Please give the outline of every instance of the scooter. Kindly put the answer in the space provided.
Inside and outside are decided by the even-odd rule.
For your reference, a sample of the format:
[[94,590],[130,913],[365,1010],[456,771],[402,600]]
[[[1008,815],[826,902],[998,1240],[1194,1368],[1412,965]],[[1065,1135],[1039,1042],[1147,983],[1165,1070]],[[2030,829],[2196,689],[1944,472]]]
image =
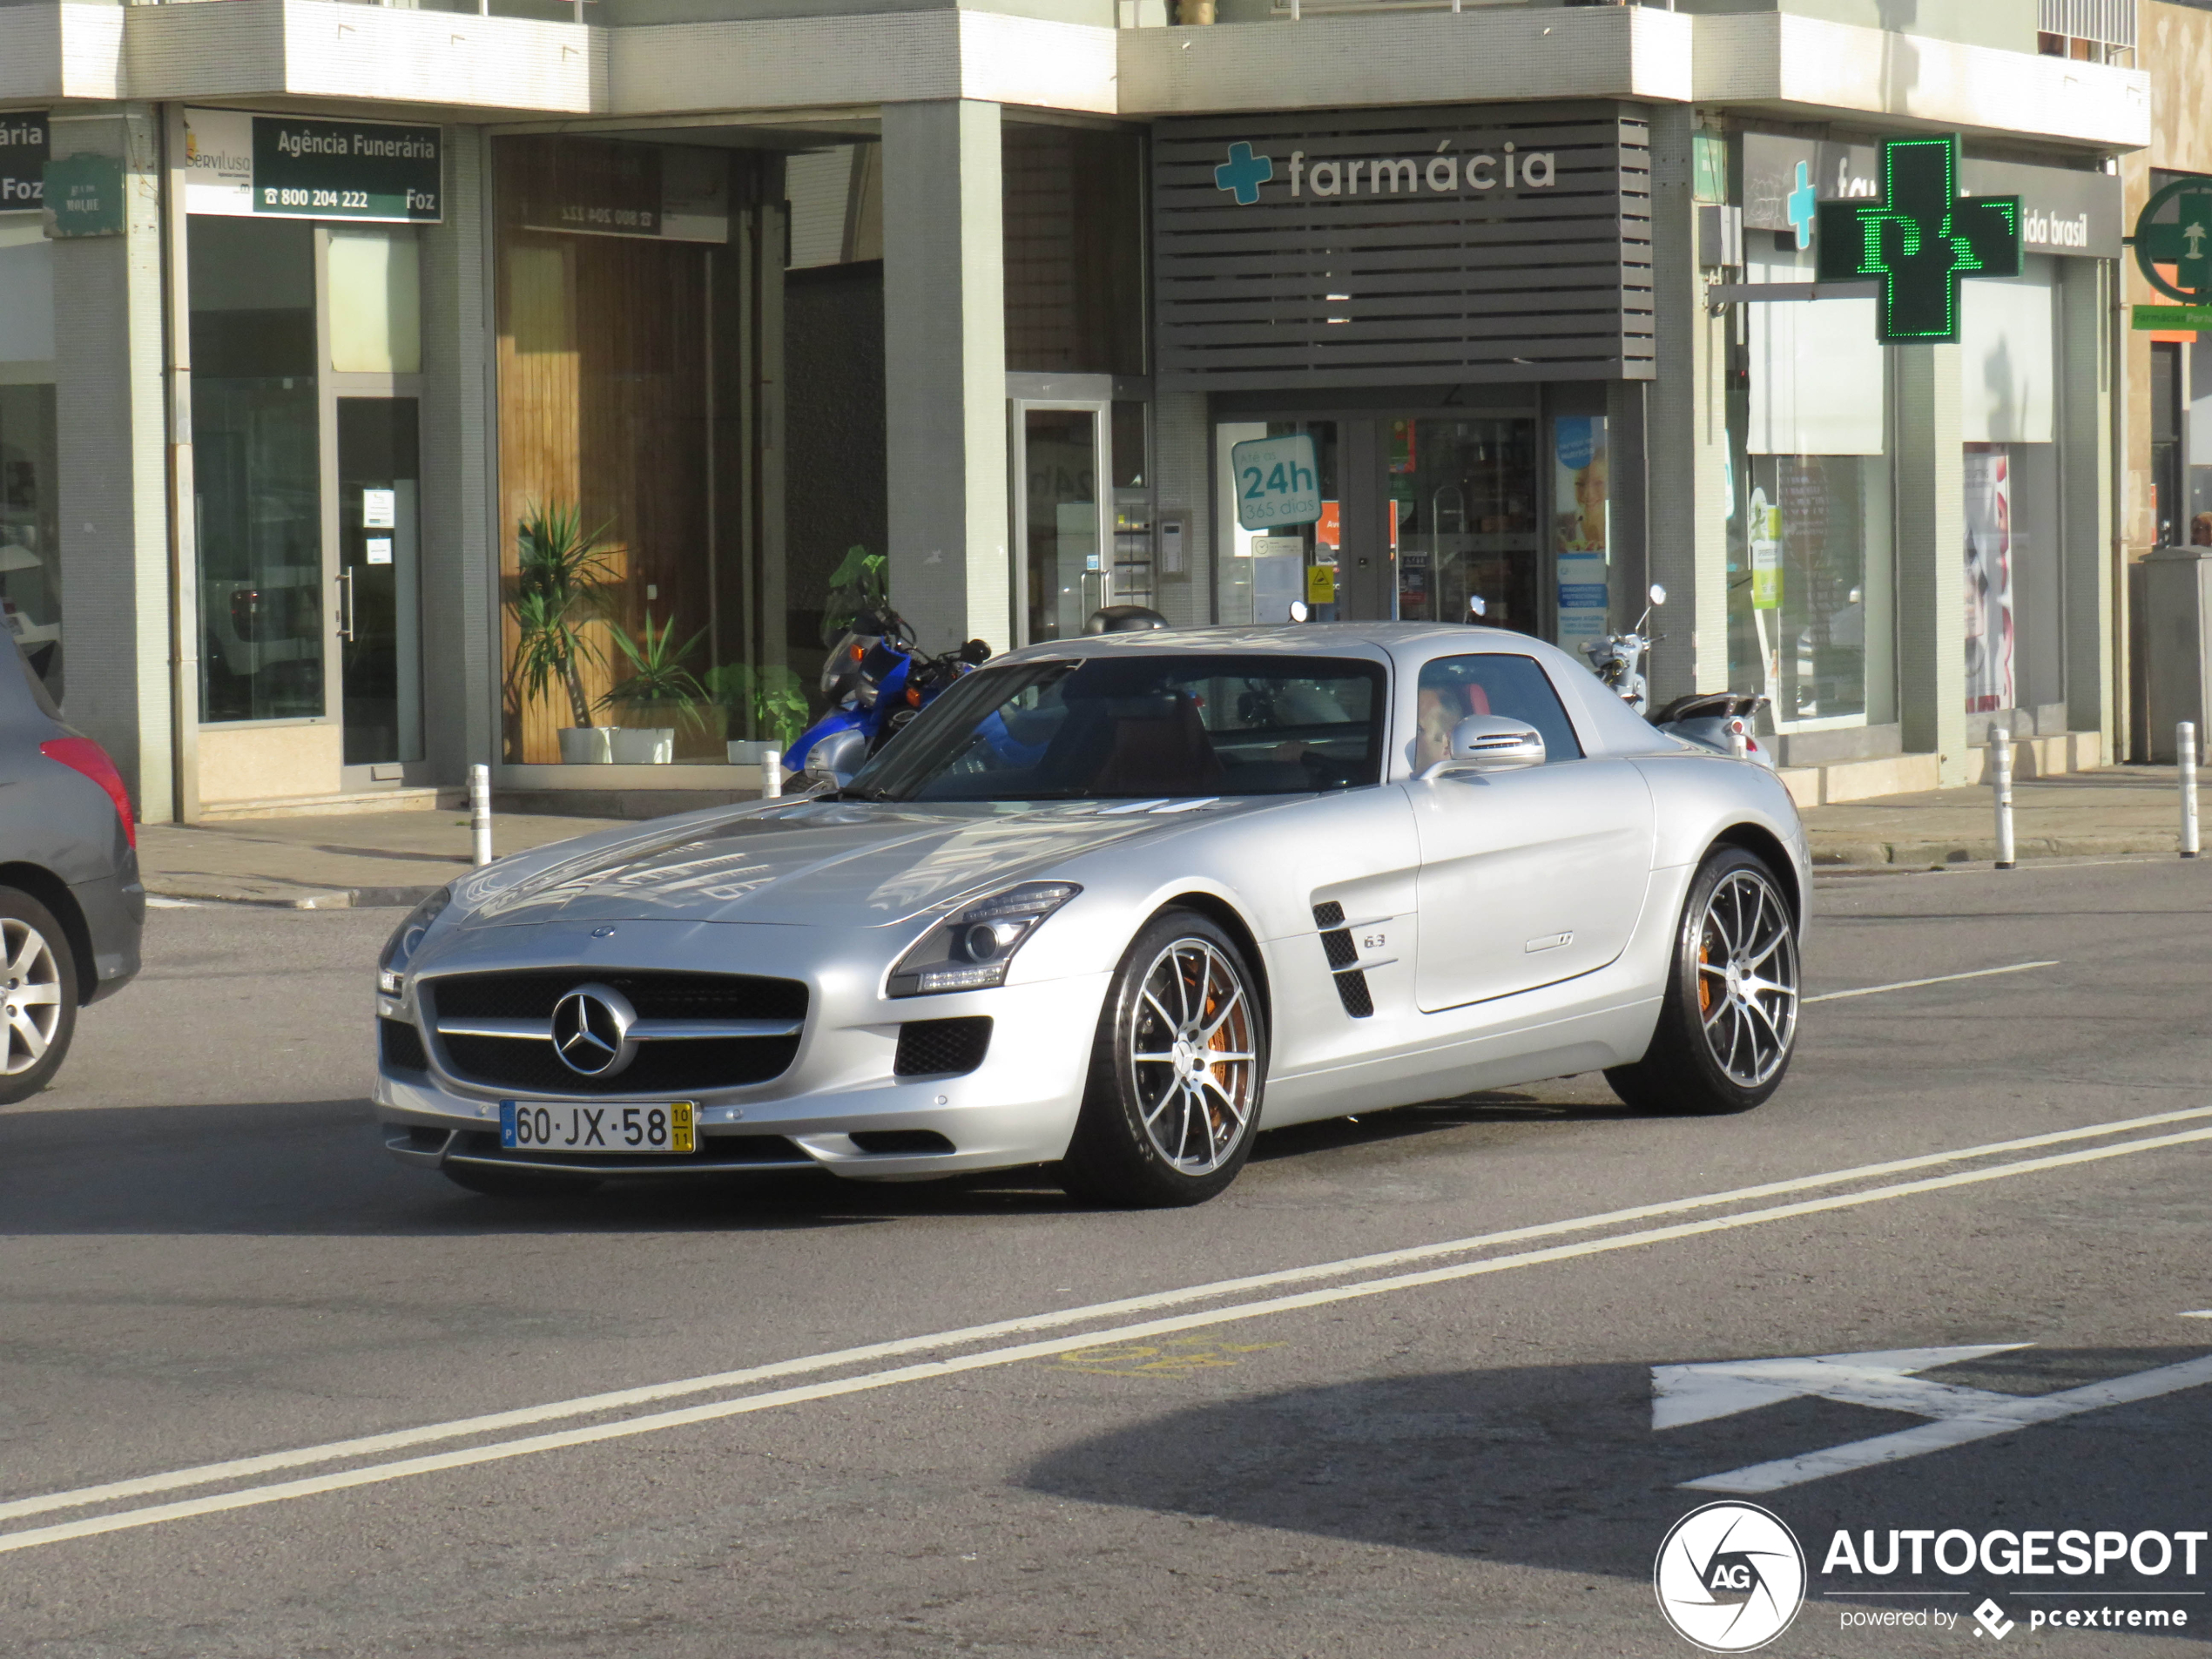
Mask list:
[[989,646],[974,638],[950,652],[925,657],[914,643],[910,628],[894,611],[884,610],[862,614],[831,651],[819,683],[832,707],[795,740],[782,763],[789,771],[851,775],[956,680],[990,658]]
[[1674,699],[1656,712],[1650,711],[1644,658],[1657,637],[1643,633],[1654,609],[1665,604],[1665,587],[1654,583],[1649,590],[1649,604],[1634,629],[1624,634],[1609,634],[1587,643],[1581,648],[1598,678],[1660,731],[1723,754],[1738,755],[1774,769],[1773,752],[1757,742],[1751,726],[1768,700],[1763,694],[1731,691],[1692,693]]

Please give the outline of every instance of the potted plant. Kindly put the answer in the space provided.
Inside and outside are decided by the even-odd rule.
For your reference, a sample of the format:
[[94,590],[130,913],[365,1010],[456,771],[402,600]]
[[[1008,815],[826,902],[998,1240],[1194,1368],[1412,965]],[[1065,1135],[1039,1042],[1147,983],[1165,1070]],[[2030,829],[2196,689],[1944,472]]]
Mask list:
[[732,765],[761,765],[767,751],[786,752],[806,726],[811,711],[797,673],[784,664],[757,664],[741,663],[716,667],[705,678],[710,697],[728,712],[732,725],[748,726],[756,735],[751,738],[727,740],[727,759]]
[[599,660],[599,650],[582,630],[601,612],[611,577],[602,528],[586,532],[577,506],[555,502],[535,505],[525,513],[518,526],[518,568],[512,604],[519,631],[511,671],[525,698],[545,695],[556,685],[566,695],[575,724],[558,732],[563,764],[604,763],[611,759],[610,732],[594,724],[582,679],[582,665]]
[[677,725],[705,726],[699,708],[708,693],[685,664],[705,634],[703,629],[679,646],[675,644],[673,616],[657,631],[648,611],[640,635],[634,637],[617,624],[611,628],[611,639],[631,671],[610,689],[600,706],[624,705],[631,714],[616,731],[611,749],[617,764],[668,764],[673,759]]

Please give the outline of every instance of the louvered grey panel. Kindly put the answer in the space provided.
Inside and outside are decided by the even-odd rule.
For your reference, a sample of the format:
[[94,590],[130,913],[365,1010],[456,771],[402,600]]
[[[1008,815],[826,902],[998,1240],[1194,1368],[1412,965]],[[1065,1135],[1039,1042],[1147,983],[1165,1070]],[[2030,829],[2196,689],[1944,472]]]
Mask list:
[[[1182,118],[1157,123],[1152,143],[1158,377],[1164,386],[1224,390],[1651,377],[1655,374],[1649,146],[1646,119],[1629,107],[1584,105],[1471,106]],[[1530,185],[1522,171],[1529,157],[1543,157],[1544,182]]]

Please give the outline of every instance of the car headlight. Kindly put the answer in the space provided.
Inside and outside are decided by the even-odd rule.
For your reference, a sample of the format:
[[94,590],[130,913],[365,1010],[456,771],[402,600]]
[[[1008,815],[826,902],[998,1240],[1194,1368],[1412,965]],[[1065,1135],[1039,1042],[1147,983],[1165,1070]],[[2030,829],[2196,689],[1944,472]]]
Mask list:
[[402,993],[405,969],[435,921],[452,901],[449,889],[442,888],[417,906],[399,926],[384,947],[378,961],[377,983],[380,993],[395,997]]
[[940,923],[903,956],[889,975],[887,992],[893,998],[997,987],[1004,982],[1010,960],[1045,919],[1082,890],[1078,885],[1062,882],[1026,883],[965,907]]

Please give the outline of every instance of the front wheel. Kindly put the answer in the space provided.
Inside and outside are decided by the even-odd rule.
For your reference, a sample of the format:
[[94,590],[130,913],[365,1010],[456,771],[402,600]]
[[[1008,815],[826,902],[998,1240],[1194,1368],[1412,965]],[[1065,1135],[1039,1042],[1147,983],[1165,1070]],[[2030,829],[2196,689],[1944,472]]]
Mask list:
[[1652,1042],[1642,1061],[1606,1071],[1607,1081],[1624,1103],[1642,1111],[1681,1115],[1736,1113],[1758,1106],[1778,1088],[1794,1051],[1799,995],[1796,929],[1789,906],[1769,866],[1741,848],[1723,847],[1710,855],[1693,880],[1677,934],[1669,984]]
[[1116,972],[1096,1031],[1089,1079],[1075,1133],[1061,1169],[1062,1184],[1072,1197],[1130,1207],[1168,1207],[1203,1203],[1227,1187],[1246,1160],[1257,1129],[1266,1066],[1266,1035],[1250,969],[1237,945],[1212,921],[1190,911],[1170,910],[1153,919],[1134,941]]

